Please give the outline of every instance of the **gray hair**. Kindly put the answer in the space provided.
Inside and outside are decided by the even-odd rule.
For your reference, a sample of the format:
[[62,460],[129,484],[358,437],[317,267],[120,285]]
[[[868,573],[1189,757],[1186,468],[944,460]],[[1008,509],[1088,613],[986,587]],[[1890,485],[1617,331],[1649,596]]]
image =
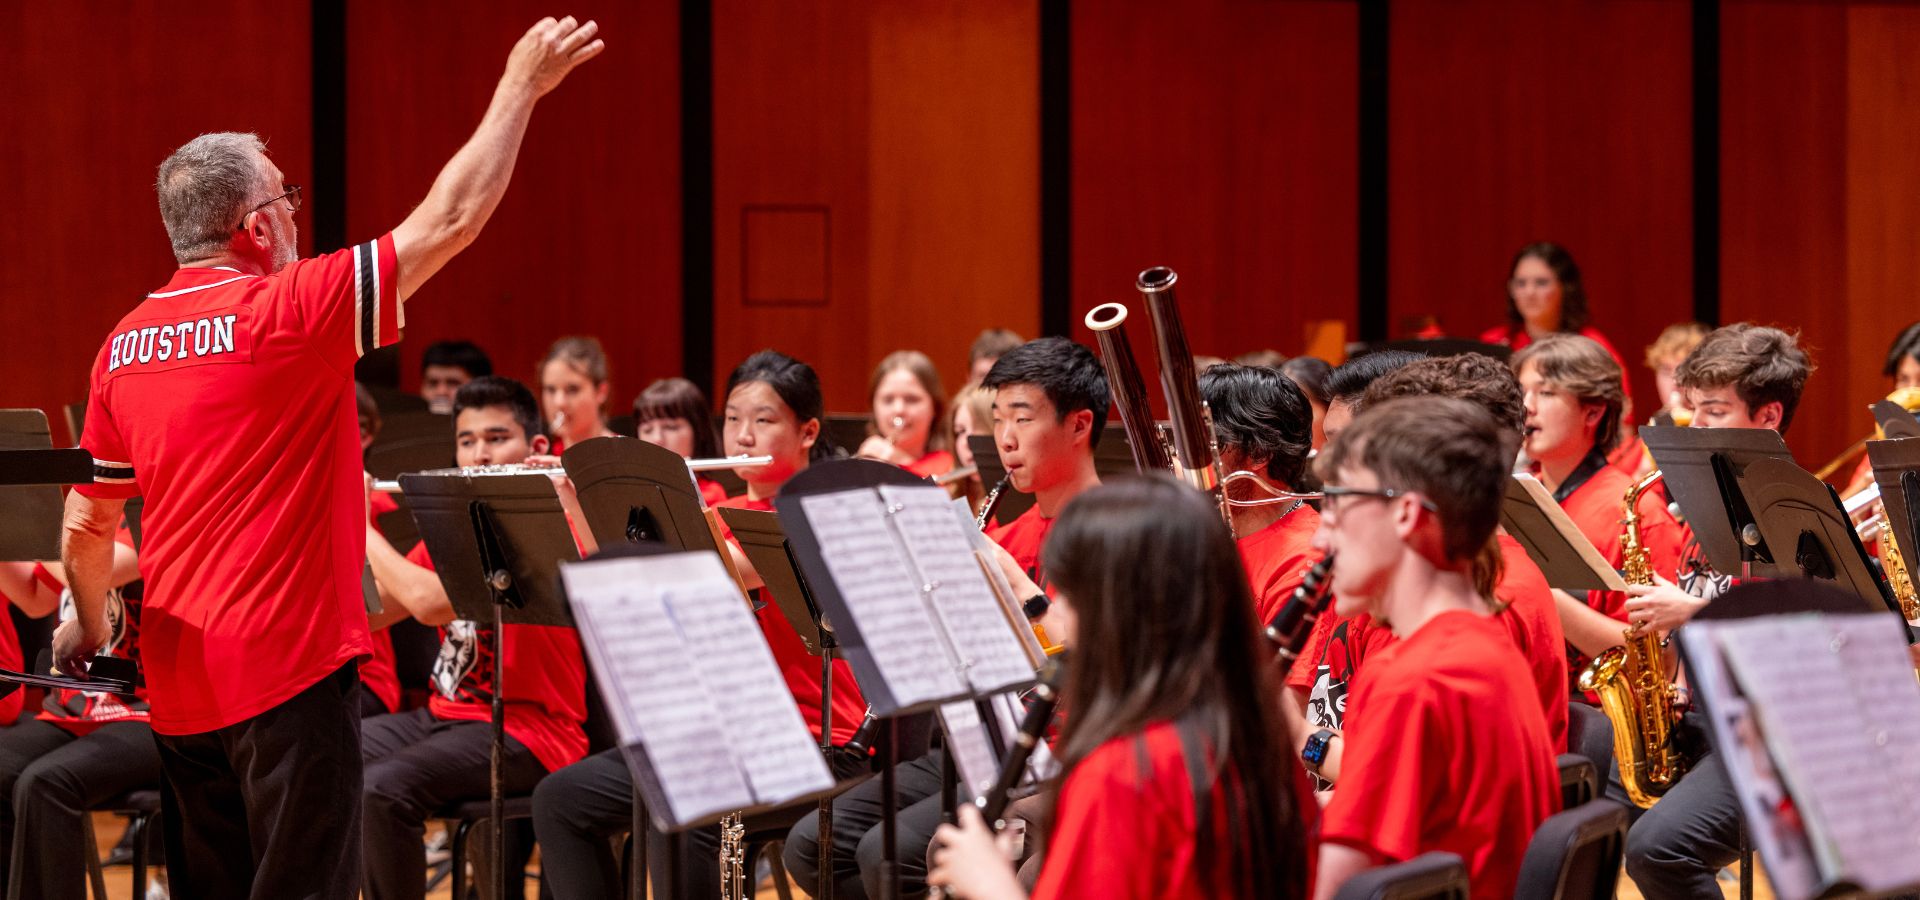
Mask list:
[[229,242],[231,230],[261,189],[266,168],[261,163],[267,148],[255,133],[204,133],[176,150],[159,166],[156,184],[160,212],[176,259],[182,264],[204,256]]

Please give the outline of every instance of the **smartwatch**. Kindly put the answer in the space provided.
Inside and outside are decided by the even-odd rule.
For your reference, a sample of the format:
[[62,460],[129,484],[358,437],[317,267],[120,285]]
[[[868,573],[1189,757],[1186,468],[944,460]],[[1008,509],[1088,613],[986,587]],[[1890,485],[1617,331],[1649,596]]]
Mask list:
[[1318,772],[1326,757],[1331,741],[1336,735],[1332,730],[1323,728],[1317,731],[1308,738],[1301,753],[1301,757],[1311,771]]

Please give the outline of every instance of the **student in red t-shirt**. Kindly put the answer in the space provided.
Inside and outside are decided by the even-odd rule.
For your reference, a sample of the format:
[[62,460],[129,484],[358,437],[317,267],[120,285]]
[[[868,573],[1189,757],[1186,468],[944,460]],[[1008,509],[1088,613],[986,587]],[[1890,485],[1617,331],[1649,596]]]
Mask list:
[[[491,626],[457,619],[423,542],[403,558],[369,525],[367,537],[369,560],[385,606],[440,629],[442,642],[430,679],[433,692],[427,708],[369,718],[363,722],[365,873],[365,895],[369,900],[424,896],[426,875],[421,841],[427,817],[453,803],[483,797],[489,792],[492,699],[494,688]],[[504,637],[505,729],[507,738],[502,762],[503,790],[510,795],[530,792],[542,777],[585,756],[585,667],[573,629],[508,624]],[[516,464],[546,448],[535,399],[525,386],[500,376],[485,376],[460,387],[455,398],[456,459],[461,466]]]
[[[1552,744],[1564,747],[1568,713],[1565,642],[1551,591],[1538,567],[1515,540],[1501,532],[1476,558],[1475,584],[1492,602],[1496,622],[1503,626],[1528,668]],[[1524,417],[1521,391],[1505,364],[1477,353],[1453,357],[1415,360],[1387,372],[1367,385],[1360,397],[1343,405],[1356,411],[1395,398],[1449,397],[1467,401],[1493,414],[1513,443],[1508,453],[1516,453]],[[1364,617],[1334,615],[1321,616],[1307,648],[1289,675],[1289,702],[1302,702],[1306,721],[1316,727],[1338,730],[1343,722],[1351,682],[1361,663],[1394,640],[1393,632]],[[1322,775],[1337,775],[1337,764],[1322,768]]]
[[299,261],[295,213],[301,200],[255,134],[214,133],[187,142],[161,164],[156,182],[160,210],[179,269],[120,321],[95,360],[81,444],[94,459],[94,479],[69,495],[63,553],[78,612],[53,635],[54,664],[74,675],[112,634],[105,606],[114,536],[126,498],[144,495],[144,622],[151,720],[166,772],[167,857],[176,895],[350,897],[359,889],[361,768],[354,662],[371,651],[361,587],[366,513],[350,374],[360,355],[399,340],[406,299],[478,236],[504,194],[533,107],[577,65],[602,51],[596,24],[567,19],[537,22],[515,45],[484,118],[411,214],[389,234],[321,257]]
[[611,388],[609,363],[600,341],[593,336],[568,336],[556,340],[538,367],[542,410],[548,421],[551,454],[556,456],[566,449],[591,438],[615,436],[607,421],[607,400]]
[[[1513,357],[1510,363],[1524,393],[1527,414],[1523,447],[1535,475],[1599,552],[1616,570],[1624,567],[1623,501],[1634,483],[1633,476],[1607,463],[1617,441],[1625,394],[1621,370],[1604,348],[1583,336],[1557,334],[1531,344]],[[1622,643],[1626,620],[1626,593],[1595,590],[1578,597],[1555,590],[1556,605],[1569,646],[1569,686],[1577,693],[1577,678],[1596,655]],[[1639,538],[1655,574],[1676,569],[1681,540],[1680,529],[1658,492],[1643,492],[1635,504]]]
[[[764,350],[750,357],[732,372],[727,387],[723,433],[727,455],[771,456],[768,464],[736,470],[747,484],[747,493],[721,501],[724,506],[771,512],[773,498],[787,481],[829,450],[820,439],[823,394],[813,368],[776,351]],[[534,793],[534,827],[542,848],[543,870],[557,899],[616,897],[624,886],[607,838],[629,830],[633,781],[618,749],[595,754],[545,779]],[[805,721],[818,737],[821,726],[820,660],[808,655],[799,636],[771,602],[755,610],[763,635]],[[713,897],[720,891],[717,827],[688,831],[679,864],[686,880],[685,897]],[[867,706],[846,662],[834,662],[832,743],[843,746],[859,726]],[[761,587],[760,578],[728,534],[728,546],[750,591]],[[667,841],[657,834],[649,842],[655,878],[665,878]],[[866,768],[865,758],[839,753],[833,761],[837,776],[846,777]],[[776,812],[777,825],[751,816],[744,823],[750,833],[783,826],[792,819]],[[655,881],[656,895],[666,892],[665,881]]]
[[[1040,559],[1056,517],[1073,498],[1099,483],[1092,456],[1106,420],[1109,397],[1104,371],[1091,349],[1061,338],[1043,338],[1002,353],[985,377],[982,388],[993,393],[991,416],[995,440],[1013,489],[1034,494],[1035,506],[1005,525],[990,526],[985,533],[1002,548],[1001,561],[1016,590],[1030,597],[1049,591],[1049,580]],[[836,855],[835,897],[868,898],[880,896],[883,802],[878,779],[854,788],[834,803],[834,846],[854,850]],[[910,896],[921,892],[926,873],[925,848],[940,820],[941,760],[935,752],[896,764],[899,864],[904,889]],[[818,821],[808,816],[790,830],[783,859],[800,884],[818,883]],[[1041,619],[1042,626],[1051,624],[1051,613]]]
[[1608,340],[1590,324],[1591,316],[1578,267],[1569,251],[1553,242],[1536,242],[1520,249],[1514,256],[1507,285],[1508,299],[1507,322],[1483,332],[1480,338],[1484,342],[1508,346],[1517,352],[1535,341],[1557,333],[1577,334],[1594,340],[1610,354],[1624,372],[1626,364]]
[[[666,448],[690,459],[711,459],[721,455],[720,445],[707,399],[698,387],[687,379],[675,377],[655,380],[635,398],[633,405],[638,438]],[[707,506],[715,506],[727,499],[726,490],[720,483],[703,475],[696,475],[696,481]]]
[[420,378],[420,395],[432,412],[445,415],[452,412],[455,393],[460,387],[476,378],[493,374],[492,362],[484,350],[471,342],[463,340],[434,342],[422,352]]
[[1330,898],[1359,871],[1437,850],[1458,854],[1466,861],[1474,896],[1511,897],[1531,832],[1558,804],[1555,754],[1525,666],[1476,583],[1475,563],[1493,535],[1513,453],[1513,438],[1493,415],[1476,404],[1445,397],[1391,400],[1368,408],[1328,446],[1317,466],[1328,486],[1317,548],[1336,554],[1333,572],[1336,609],[1342,616],[1368,615],[1390,627],[1398,640],[1378,652],[1356,679],[1350,714],[1341,735],[1317,731],[1302,754],[1311,769],[1338,755],[1343,775],[1322,822],[1316,898]]
[[890,353],[875,369],[870,388],[871,415],[867,436],[855,455],[892,463],[924,478],[942,475],[954,468],[953,437],[948,427],[947,403],[938,372],[929,358],[919,351],[905,350]]
[[[1074,649],[1062,707],[1070,711],[1054,749],[1065,771],[1048,790],[1053,815],[1034,897],[1169,898],[1305,898],[1311,882],[1309,835],[1318,811],[1288,753],[1289,741],[1271,698],[1274,674],[1231,534],[1203,495],[1168,479],[1132,478],[1085,492],[1066,507],[1043,555],[1057,591],[1056,626]],[[973,900],[1026,895],[974,806],[962,806],[960,825],[940,827],[930,882]]]
[[[1210,410],[1225,471],[1254,471],[1278,491],[1292,491],[1299,480],[1312,443],[1312,412],[1306,393],[1277,369],[1223,364],[1208,368],[1199,378],[1200,393]],[[1270,622],[1319,556],[1310,546],[1319,519],[1317,511],[1298,499],[1275,502],[1272,494],[1249,479],[1235,479],[1227,488],[1230,499],[1268,501],[1258,506],[1231,506],[1232,525],[1255,596],[1257,619],[1262,623]]]
[[[133,698],[68,690],[48,691],[39,709],[20,714],[23,691],[13,692],[6,727],[0,729],[0,855],[0,887],[10,899],[85,900],[85,871],[72,865],[73,848],[83,843],[87,812],[100,803],[133,790],[154,788],[161,780],[160,761],[149,724],[143,688]],[[141,586],[131,533],[123,526],[117,533],[108,613],[115,635],[102,652],[140,663]],[[73,605],[58,564],[0,562],[0,590],[26,614],[38,618],[58,609],[63,619],[72,617]],[[18,670],[25,668],[16,660],[2,665]]]

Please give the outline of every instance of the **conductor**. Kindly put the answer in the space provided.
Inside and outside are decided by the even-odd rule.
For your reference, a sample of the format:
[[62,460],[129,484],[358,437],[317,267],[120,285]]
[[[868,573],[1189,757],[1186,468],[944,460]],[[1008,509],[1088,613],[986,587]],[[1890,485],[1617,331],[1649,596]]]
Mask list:
[[56,665],[75,676],[110,635],[105,604],[116,528],[126,498],[144,495],[144,644],[152,722],[163,765],[163,817],[173,894],[201,898],[354,898],[361,884],[361,769],[355,665],[371,648],[361,586],[365,513],[352,370],[360,355],[399,340],[407,298],[476,237],[503,196],[534,105],[578,65],[603,51],[596,24],[567,18],[540,20],[517,42],[479,128],[441,171],[423,202],[392,232],[325,256],[295,260],[300,186],[286,183],[258,136],[235,133],[201,134],[160,165],[156,186],[161,214],[179,269],[115,326],[93,365],[82,445],[94,458],[94,479],[68,497],[62,554],[78,613],[53,638]]

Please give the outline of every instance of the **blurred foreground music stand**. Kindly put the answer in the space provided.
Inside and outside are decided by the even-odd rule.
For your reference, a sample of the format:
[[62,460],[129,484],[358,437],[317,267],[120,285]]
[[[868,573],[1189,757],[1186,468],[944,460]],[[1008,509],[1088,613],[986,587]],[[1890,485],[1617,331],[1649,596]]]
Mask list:
[[[973,557],[969,540],[944,493],[898,468],[862,459],[819,464],[792,478],[775,501],[794,556],[821,609],[835,623],[838,642],[854,668],[879,729],[879,745],[884,747],[881,894],[890,900],[899,895],[897,816],[898,797],[894,767],[902,758],[900,716],[930,712],[949,700],[972,699],[1033,679],[1031,663],[995,599],[992,615],[1009,627],[1002,644],[992,628],[967,637],[985,642],[962,648],[958,630],[945,623],[987,612],[971,605],[980,595],[963,595],[961,591],[978,587],[993,595]],[[864,552],[876,548],[826,549],[867,538],[875,529],[886,538],[877,558]],[[1020,678],[998,685],[989,673],[1009,673],[1013,659],[1024,668]],[[952,565],[945,584],[930,568],[958,561],[963,550],[966,565]],[[924,541],[934,534],[949,534],[954,544],[926,545]],[[930,717],[916,716],[915,728],[930,731]],[[897,643],[916,643],[915,653],[899,653]],[[877,584],[897,581],[899,593]],[[926,516],[916,525],[907,522],[915,516]],[[847,581],[835,576],[843,565]]]
[[93,480],[93,458],[83,449],[52,449],[50,430],[45,413],[37,409],[0,409],[0,508],[8,511],[0,520],[0,560],[15,561],[59,559],[60,526],[63,516],[63,499],[59,485],[89,483]]
[[457,616],[476,623],[492,622],[492,684],[490,775],[490,853],[494,867],[495,897],[509,897],[504,835],[501,757],[504,751],[504,628],[507,624],[573,627],[572,619],[558,587],[557,564],[580,557],[552,481],[545,475],[465,475],[454,474],[404,473],[398,481],[409,500],[437,575]]
[[[620,754],[633,776],[637,810],[646,809],[652,826],[667,835],[666,886],[654,896],[682,897],[686,890],[682,865],[684,831],[737,816],[758,815],[837,791],[824,760],[812,752],[811,739],[766,644],[760,641],[752,614],[738,605],[737,586],[714,552],[676,552],[657,542],[616,544],[590,561],[565,565],[561,573],[567,600],[582,624],[583,648],[603,676],[599,684],[620,732]],[[629,887],[635,897],[647,896],[637,877]],[[635,832],[645,831],[649,822],[635,819]]]
[[1530,475],[1515,475],[1508,480],[1501,510],[1501,523],[1540,568],[1550,586],[1568,592],[1594,590],[1626,591],[1626,583],[1553,499],[1543,484]]
[[1755,576],[1778,577],[1788,569],[1776,564],[1775,548],[1768,547],[1736,479],[1755,460],[1776,459],[1791,463],[1791,457],[1778,433],[1768,429],[1694,428],[1647,426],[1638,432],[1663,474],[1669,496],[1678,504],[1711,564],[1718,572],[1746,579]]
[[[1823,663],[1826,657],[1841,655],[1855,639],[1882,628],[1876,615],[1864,615],[1857,595],[1837,585],[1806,579],[1793,578],[1752,582],[1732,587],[1720,599],[1703,607],[1692,620],[1696,627],[1679,629],[1675,643],[1697,706],[1709,722],[1708,733],[1725,762],[1728,777],[1742,801],[1740,839],[1740,896],[1746,900],[1753,896],[1753,837],[1761,827],[1761,849],[1769,855],[1769,875],[1776,893],[1783,897],[1842,897],[1862,895],[1862,886],[1849,882],[1847,874],[1809,863],[1802,834],[1797,859],[1779,858],[1782,848],[1793,849],[1767,814],[1789,807],[1782,797],[1762,800],[1763,792],[1782,789],[1770,735],[1754,735],[1735,722],[1760,723],[1766,716],[1754,716],[1745,697],[1752,685],[1740,683],[1728,667],[1714,627],[1767,618],[1790,618],[1783,628],[1795,638],[1811,637],[1813,642],[1800,653],[1777,655],[1785,663],[1789,657]],[[1911,690],[1914,686],[1909,660],[1900,652],[1879,674],[1889,676],[1878,680]],[[1875,890],[1870,896],[1907,895],[1920,885],[1920,876],[1897,888]],[[1834,695],[1820,694],[1816,702],[1832,705],[1859,702],[1848,692]],[[1808,776],[1784,785],[1789,795],[1818,780]],[[1812,883],[1788,884],[1817,866]],[[1869,743],[1879,741],[1868,731],[1852,738]],[[1824,761],[1830,751],[1824,741],[1820,751]],[[1858,683],[1859,676],[1852,673],[1843,680]],[[1755,740],[1766,741],[1768,748],[1753,747]],[[1767,772],[1756,774],[1762,757]],[[1792,808],[1814,809],[1793,802]]]

